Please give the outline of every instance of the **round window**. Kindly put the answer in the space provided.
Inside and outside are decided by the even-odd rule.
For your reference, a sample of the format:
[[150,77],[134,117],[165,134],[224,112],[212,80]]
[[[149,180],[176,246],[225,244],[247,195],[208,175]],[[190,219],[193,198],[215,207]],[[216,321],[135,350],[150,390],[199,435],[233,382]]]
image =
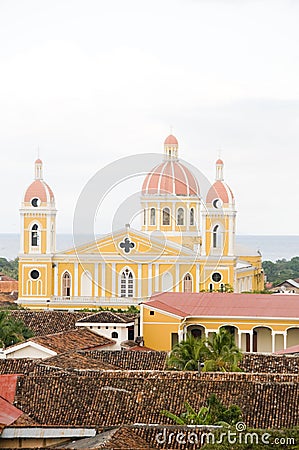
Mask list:
[[37,207],[40,206],[41,202],[39,198],[36,197],[31,200],[31,204],[33,207]]
[[213,207],[217,209],[221,209],[221,208],[223,204],[222,200],[218,198],[214,200],[213,203]]
[[30,276],[33,280],[37,280],[40,276],[40,272],[38,270],[35,269],[31,270],[30,275]]
[[222,277],[222,275],[218,272],[216,272],[212,274],[212,280],[217,283],[221,281]]

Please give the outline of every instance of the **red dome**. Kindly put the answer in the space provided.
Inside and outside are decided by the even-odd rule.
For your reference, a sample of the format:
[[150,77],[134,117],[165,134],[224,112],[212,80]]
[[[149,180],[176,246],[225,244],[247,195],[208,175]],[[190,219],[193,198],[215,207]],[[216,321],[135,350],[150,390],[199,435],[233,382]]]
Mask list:
[[218,159],[216,162],[217,165],[224,165],[224,161],[223,163],[222,159]]
[[213,185],[208,192],[206,201],[207,203],[211,203],[217,198],[221,199],[223,203],[229,204],[234,203],[234,196],[231,190],[227,184],[222,181],[218,180],[213,184]]
[[181,163],[175,160],[171,160],[162,163],[155,167],[145,178],[142,188],[142,193],[145,194],[165,195],[166,194],[186,196],[199,196],[200,192],[197,180],[191,172]]
[[42,164],[42,160],[38,158],[35,162],[35,164]]
[[171,135],[170,135],[165,139],[164,144],[165,145],[178,145],[178,142],[175,136]]
[[50,187],[42,180],[35,180],[28,188],[26,191],[24,198],[24,202],[30,202],[32,198],[36,197],[40,199],[42,203],[48,203],[54,201],[54,195]]

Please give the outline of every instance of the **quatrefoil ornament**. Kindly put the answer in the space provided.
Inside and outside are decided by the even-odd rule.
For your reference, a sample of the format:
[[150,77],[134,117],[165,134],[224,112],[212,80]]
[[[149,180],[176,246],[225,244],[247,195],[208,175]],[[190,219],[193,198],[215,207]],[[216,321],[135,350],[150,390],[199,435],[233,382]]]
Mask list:
[[126,253],[130,253],[133,248],[135,247],[135,243],[130,240],[130,238],[126,237],[123,241],[119,243],[119,247]]

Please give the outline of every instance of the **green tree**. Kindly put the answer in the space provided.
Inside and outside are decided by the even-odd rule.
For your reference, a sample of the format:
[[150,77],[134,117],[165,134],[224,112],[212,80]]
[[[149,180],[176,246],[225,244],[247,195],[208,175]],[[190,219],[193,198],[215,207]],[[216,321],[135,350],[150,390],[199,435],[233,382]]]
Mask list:
[[175,345],[167,361],[167,366],[172,369],[181,370],[189,370],[193,371],[198,369],[198,362],[203,360],[205,352],[206,352],[205,341],[204,339],[195,338],[192,334],[188,334],[185,340]]
[[205,341],[206,347],[203,371],[221,371],[225,372],[232,371],[240,371],[238,366],[238,362],[242,359],[242,354],[240,350],[235,343],[234,336],[228,331],[224,328],[221,328],[218,333],[213,334],[212,338]]
[[219,332],[214,334],[210,339],[203,338],[201,339],[193,337],[193,334],[188,334],[185,340],[175,345],[167,361],[167,365],[169,369],[182,370],[189,370],[193,371],[198,370],[198,366],[199,362],[204,363],[203,371],[241,371],[238,367],[238,363],[242,358],[242,354],[240,350],[236,345],[234,340],[234,336],[222,327]]
[[186,410],[178,416],[165,409],[160,413],[171,419],[178,425],[222,425],[226,426],[233,425],[242,420],[242,410],[236,405],[231,405],[227,408],[217,397],[213,392],[207,399],[206,406],[202,406],[198,412],[187,402],[184,403]]
[[10,261],[5,258],[1,257],[0,260],[0,272],[4,273],[4,274],[13,278],[17,280],[18,278],[18,258],[11,260]]
[[33,336],[33,332],[27,327],[24,324],[21,320],[17,320],[10,316],[9,311],[0,310],[0,346],[5,347],[21,342]]

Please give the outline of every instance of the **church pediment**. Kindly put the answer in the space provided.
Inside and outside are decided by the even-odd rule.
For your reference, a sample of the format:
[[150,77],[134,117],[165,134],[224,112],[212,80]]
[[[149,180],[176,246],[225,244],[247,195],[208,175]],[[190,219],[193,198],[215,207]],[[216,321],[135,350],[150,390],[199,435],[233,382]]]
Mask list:
[[69,250],[62,253],[70,255],[74,254],[85,255],[120,255],[127,256],[134,255],[143,256],[152,255],[175,256],[179,255],[184,256],[189,256],[194,255],[193,251],[187,248],[183,248],[179,245],[171,241],[165,239],[163,235],[154,237],[142,232],[137,231],[130,228],[131,229],[122,229],[117,232],[106,235],[91,243],[86,244]]

